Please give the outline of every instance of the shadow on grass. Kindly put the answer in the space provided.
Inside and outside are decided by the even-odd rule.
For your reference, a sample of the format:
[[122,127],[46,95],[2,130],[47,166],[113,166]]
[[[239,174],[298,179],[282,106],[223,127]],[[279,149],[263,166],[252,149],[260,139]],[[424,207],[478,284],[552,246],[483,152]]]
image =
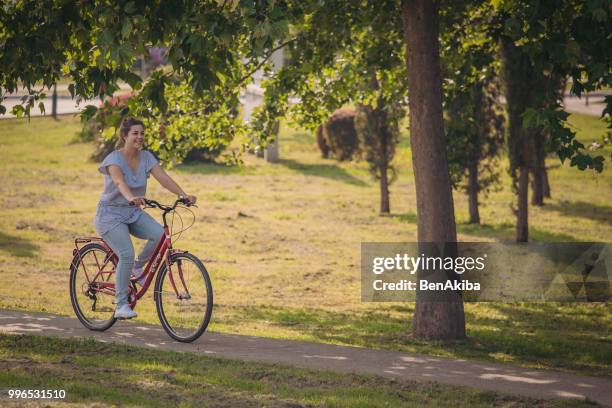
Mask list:
[[[607,306],[603,303],[559,303],[553,302],[547,303],[543,302],[533,303],[511,303],[491,302],[486,305],[496,310],[510,321],[513,327],[529,330],[557,330],[560,326],[564,336],[574,335],[582,338],[589,333],[595,335],[593,340],[602,342],[605,340],[597,335],[602,327],[602,322],[597,320],[605,311],[598,316],[594,311],[601,310]],[[500,319],[494,319],[487,315],[479,315],[475,314],[469,317],[472,321],[484,324],[500,323]]]
[[495,302],[486,304],[504,317],[494,318],[481,312],[466,312],[466,320],[470,327],[469,332],[473,348],[495,358],[496,355],[505,360],[513,362],[524,361],[554,369],[561,368],[593,375],[611,377],[612,348],[606,334],[605,311],[603,316],[593,316],[589,309],[594,308],[605,308],[606,304],[566,304],[546,303],[516,304]]
[[357,178],[351,175],[345,170],[334,164],[306,164],[298,162],[292,159],[280,159],[278,164],[285,166],[290,169],[301,173],[307,175],[321,177],[344,182],[355,186],[364,187],[368,185],[368,184]]
[[[12,357],[3,363],[3,368],[9,367],[8,372],[0,377],[4,381],[15,388],[20,387],[38,388],[42,385],[54,384],[58,388],[66,388],[66,393],[74,402],[86,401],[88,406],[98,406],[97,401],[106,406],[139,406],[150,407],[181,406],[250,407],[272,406],[279,407],[303,407],[282,393],[287,388],[300,389],[299,385],[304,385],[312,372],[286,367],[276,367],[267,365],[163,351],[151,350],[120,344],[103,344],[85,339],[59,339],[34,336],[10,336],[0,333],[0,351]],[[251,390],[260,389],[261,381],[275,388],[264,396]],[[343,385],[343,377],[327,380],[338,388]],[[202,394],[201,387],[210,383],[218,383]],[[139,381],[124,381],[131,376],[137,376]],[[113,358],[101,359],[99,353],[104,353]],[[322,377],[319,382],[324,383],[328,377]],[[155,392],[151,392],[150,384],[154,384]]]
[[33,244],[28,240],[17,236],[13,236],[0,231],[0,251],[3,251],[13,256],[22,257],[33,257],[39,249],[38,245]]
[[[302,407],[323,406],[346,407],[454,406],[465,407],[477,406],[564,407],[571,405],[565,403],[503,394],[429,382],[403,381],[379,376],[316,370],[289,366],[285,363],[277,364],[251,362],[163,350],[154,350],[120,344],[111,344],[85,340],[6,335],[0,333],[0,351],[4,357],[0,379],[7,388],[65,388],[71,403],[86,402],[88,406],[108,405],[153,407],[174,406],[203,406],[252,408],[265,406],[276,407]],[[588,402],[578,405],[573,400],[571,406],[594,406]]]
[[[486,238],[494,238],[506,241],[510,241],[514,242],[515,238],[515,226],[510,223],[503,223],[494,225],[484,224],[457,223],[457,232],[463,234]],[[531,242],[579,242],[580,240],[573,236],[561,233],[555,233],[531,227],[529,229],[529,237]],[[395,218],[401,222],[414,224],[418,223],[418,218],[415,213],[409,212],[410,213],[392,214],[386,216]]]
[[[237,318],[252,321],[261,321],[298,332],[311,337],[316,341],[445,356],[503,362],[550,368],[562,368],[574,371],[609,377],[612,358],[612,349],[602,336],[602,318],[598,322],[591,316],[585,319],[579,305],[576,310],[566,305],[561,308],[543,303],[517,304],[488,303],[482,308],[469,307],[466,311],[466,320],[468,327],[468,339],[459,342],[421,341],[410,336],[414,304],[390,305],[386,311],[361,313],[347,313],[310,309],[295,309],[267,306],[236,308]],[[504,317],[495,318],[491,316],[488,307],[496,308]],[[390,311],[401,312],[392,315]]]
[[[458,223],[456,232],[464,234],[487,238],[495,238],[507,241],[515,241],[515,226],[510,223],[504,223],[492,225],[488,224],[480,224]],[[580,241],[576,237],[561,233],[555,233],[531,227],[529,229],[529,240],[532,242],[575,242]]]
[[606,224],[612,225],[612,206],[604,205],[599,205],[591,203],[579,201],[575,202],[569,202],[565,201],[560,204],[547,204],[541,208],[546,211],[556,211],[565,215],[589,219]]
[[322,342],[333,342],[379,348],[383,345],[388,348],[396,348],[402,344],[402,335],[410,327],[411,313],[407,313],[403,318],[392,317],[387,313],[380,313],[372,312],[365,314],[334,312],[317,309],[295,309],[271,306],[236,308],[240,319],[251,321],[266,321],[276,326],[290,328],[311,336]]
[[410,213],[402,213],[392,214],[384,215],[392,218],[396,218],[398,221],[408,223],[417,224],[418,220],[416,213],[408,212]]

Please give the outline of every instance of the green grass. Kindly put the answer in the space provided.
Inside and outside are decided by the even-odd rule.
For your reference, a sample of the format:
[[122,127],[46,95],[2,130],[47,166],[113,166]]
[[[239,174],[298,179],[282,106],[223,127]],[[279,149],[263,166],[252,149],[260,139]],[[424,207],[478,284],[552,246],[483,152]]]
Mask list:
[[[391,217],[378,215],[378,185],[371,178],[364,163],[340,163],[319,158],[312,134],[283,127],[280,136],[281,162],[274,166],[247,154],[243,169],[214,164],[179,166],[170,173],[189,192],[199,197],[200,208],[196,209],[196,223],[175,245],[202,257],[211,275],[215,292],[215,308],[210,329],[216,331],[419,352],[436,355],[478,359],[609,376],[612,372],[612,317],[610,304],[530,304],[466,303],[468,341],[455,344],[416,341],[409,336],[414,304],[360,302],[360,243],[367,241],[416,241],[416,204],[410,152],[404,139],[396,155],[400,178],[391,186]],[[0,171],[0,269],[3,282],[0,286],[0,307],[73,315],[68,294],[68,271],[75,235],[94,235],[93,218],[103,179],[88,158],[94,146],[71,142],[80,124],[71,116],[59,119],[0,120],[0,144],[3,154]],[[608,169],[602,174],[580,171],[549,157],[552,197],[543,208],[530,208],[530,237],[538,241],[612,241],[612,223],[609,200],[612,195],[612,177]],[[511,205],[514,201],[508,177],[504,172],[501,189],[482,200],[480,227],[467,224],[467,198],[460,192],[454,194],[460,241],[512,240],[514,219]],[[605,125],[594,117],[571,115],[581,140],[594,140]],[[138,304],[139,320],[157,325],[158,321],[150,295]],[[173,198],[151,179],[148,195],[163,202]]]
[[173,352],[152,350],[123,345],[96,342],[90,339],[61,339],[32,336],[0,335],[0,382],[3,388],[64,389],[66,393],[65,403],[136,405],[145,407],[190,406],[241,407],[359,407],[489,407],[495,406],[530,407],[576,407],[599,406],[593,402],[550,400],[513,396],[429,382],[400,381],[369,375],[342,374],[276,365],[253,363]]

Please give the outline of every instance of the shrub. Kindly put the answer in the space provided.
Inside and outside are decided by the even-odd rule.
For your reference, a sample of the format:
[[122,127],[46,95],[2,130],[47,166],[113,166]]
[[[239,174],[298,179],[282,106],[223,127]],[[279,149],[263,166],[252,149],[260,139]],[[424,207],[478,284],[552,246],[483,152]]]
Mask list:
[[214,162],[217,157],[223,152],[225,146],[220,146],[213,148],[195,148],[190,151],[186,156],[184,160],[186,162]]
[[141,118],[145,124],[145,148],[154,152],[161,161],[167,164],[176,164],[186,159],[190,161],[212,161],[221,154],[241,128],[236,112],[228,105],[217,106],[210,111],[195,112],[207,105],[207,100],[197,96],[187,83],[176,82],[165,84],[164,93],[169,108],[163,112],[153,108],[147,99],[139,94],[130,93],[117,96],[106,100],[85,123],[79,136],[82,141],[93,141],[97,144],[91,159],[100,161],[116,148],[119,136],[116,130],[124,116],[128,114]]
[[350,108],[342,108],[335,111],[326,124],[321,125],[317,131],[317,142],[324,158],[331,156],[341,161],[345,160],[349,160],[359,153],[359,142],[354,122],[356,112]]

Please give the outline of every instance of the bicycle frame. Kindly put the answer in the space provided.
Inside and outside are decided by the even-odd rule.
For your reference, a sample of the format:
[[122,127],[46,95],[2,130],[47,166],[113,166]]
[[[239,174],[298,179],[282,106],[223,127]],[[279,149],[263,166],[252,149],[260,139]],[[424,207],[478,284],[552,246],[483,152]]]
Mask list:
[[[175,253],[184,253],[188,251],[176,250],[172,248],[171,235],[166,220],[166,216],[169,211],[164,211],[163,216],[163,235],[157,244],[155,249],[151,257],[140,275],[130,279],[130,306],[134,308],[138,300],[143,297],[148,290],[155,275],[161,268],[162,261],[166,263],[168,276],[175,294],[178,299],[189,298],[190,296],[184,278],[180,262],[177,264],[178,276],[184,292],[179,292],[175,281],[170,263],[170,257]],[[86,269],[85,264],[79,261],[82,265],[89,285],[94,287],[95,291],[104,293],[113,296],[115,295],[115,282],[110,282],[110,278],[115,271],[114,267],[109,271],[105,270],[110,261],[115,266],[119,260],[117,256],[103,239],[98,237],[84,237],[75,239],[75,248],[73,251],[74,256],[80,253],[81,248],[78,244],[84,244],[92,242],[99,242],[108,252],[108,254],[101,264],[94,252],[94,257],[98,270],[92,280]],[[136,290],[134,282],[146,276],[146,280],[140,290]],[[154,291],[154,300],[157,300],[157,293]]]
[[[151,257],[140,275],[131,279],[132,283],[146,276],[146,279],[142,287],[135,294],[134,300],[129,304],[133,307],[136,303],[147,291],[152,282],[154,277],[161,267],[162,259],[166,264],[170,281],[178,299],[182,296],[179,292],[175,283],[171,266],[170,265],[170,256],[175,253],[187,251],[174,250],[172,247],[171,236],[164,217],[164,234],[158,243]],[[188,291],[185,283],[180,264],[177,267],[181,283],[184,290],[188,295]],[[154,300],[157,300],[157,293],[154,291]]]

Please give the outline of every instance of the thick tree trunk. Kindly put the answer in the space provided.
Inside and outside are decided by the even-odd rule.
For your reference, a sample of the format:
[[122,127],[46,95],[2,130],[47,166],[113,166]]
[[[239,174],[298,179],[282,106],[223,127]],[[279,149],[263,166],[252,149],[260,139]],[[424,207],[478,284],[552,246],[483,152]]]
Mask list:
[[388,176],[387,165],[383,165],[380,170],[381,175],[380,180],[380,213],[384,213],[386,214],[390,213],[390,204],[388,182]]
[[523,166],[519,168],[518,187],[518,204],[516,230],[516,242],[528,242],[528,201],[529,179],[529,172],[528,168]]
[[468,171],[468,187],[469,209],[469,223],[474,224],[479,224],[480,222],[479,210],[478,197],[479,188],[478,179],[478,162],[470,164]]
[[[436,3],[426,0],[402,0],[403,27],[407,51],[407,58],[410,122],[410,133],[417,200],[418,234],[419,245],[429,253],[434,246],[441,250],[447,255],[456,255],[456,229],[453,200],[444,141],[440,63],[439,52],[437,10]],[[461,292],[448,292],[444,300],[433,300],[425,296],[424,292],[418,292],[413,323],[413,335],[418,338],[433,339],[460,339],[465,337],[465,320]],[[419,271],[418,278],[424,275]]]

